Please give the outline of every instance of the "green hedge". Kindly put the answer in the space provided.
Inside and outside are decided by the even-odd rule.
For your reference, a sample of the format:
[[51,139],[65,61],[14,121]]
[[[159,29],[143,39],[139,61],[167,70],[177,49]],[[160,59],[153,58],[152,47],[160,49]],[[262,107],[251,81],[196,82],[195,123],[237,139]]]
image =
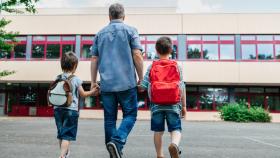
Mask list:
[[245,122],[270,122],[271,120],[271,116],[269,116],[269,113],[262,108],[260,107],[251,107],[249,110],[246,104],[230,103],[232,104],[227,104],[221,107],[219,110],[221,118],[226,121]]

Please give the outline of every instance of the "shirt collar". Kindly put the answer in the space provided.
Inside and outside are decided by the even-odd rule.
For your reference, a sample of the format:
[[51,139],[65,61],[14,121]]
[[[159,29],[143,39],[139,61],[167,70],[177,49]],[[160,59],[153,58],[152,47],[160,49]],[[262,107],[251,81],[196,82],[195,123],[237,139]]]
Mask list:
[[119,19],[113,19],[115,20],[111,20],[110,23],[110,24],[113,23],[123,23],[123,21]]

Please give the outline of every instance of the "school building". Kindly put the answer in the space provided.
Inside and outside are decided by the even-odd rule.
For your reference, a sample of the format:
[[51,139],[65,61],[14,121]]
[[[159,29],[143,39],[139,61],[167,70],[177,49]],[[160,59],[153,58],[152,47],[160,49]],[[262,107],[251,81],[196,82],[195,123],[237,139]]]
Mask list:
[[[246,102],[251,106],[260,106],[268,110],[274,115],[279,117],[280,107],[280,54],[280,14],[276,13],[244,13],[189,14],[178,14],[173,8],[127,8],[126,13],[125,23],[136,27],[139,32],[145,60],[144,64],[145,70],[152,60],[157,58],[155,51],[155,42],[157,38],[164,35],[172,38],[174,46],[171,58],[178,61],[183,70],[184,80],[186,85],[187,101],[187,108],[190,113],[195,113],[202,117],[207,114],[216,113],[218,107],[229,102]],[[109,23],[107,8],[88,8],[86,9],[64,9],[41,9],[37,15],[4,15],[13,22],[7,26],[7,30],[19,31],[18,43],[10,53],[0,51],[0,70],[15,70],[14,74],[0,78],[0,113],[10,116],[53,116],[52,108],[47,105],[46,95],[49,85],[61,71],[59,59],[63,53],[71,50],[76,53],[80,61],[76,73],[84,82],[85,89],[90,89],[90,52],[93,42],[94,35],[103,27]],[[89,113],[102,110],[102,104],[99,97],[88,97],[80,101],[82,111]],[[149,102],[146,93],[139,94],[139,109],[148,112]]]

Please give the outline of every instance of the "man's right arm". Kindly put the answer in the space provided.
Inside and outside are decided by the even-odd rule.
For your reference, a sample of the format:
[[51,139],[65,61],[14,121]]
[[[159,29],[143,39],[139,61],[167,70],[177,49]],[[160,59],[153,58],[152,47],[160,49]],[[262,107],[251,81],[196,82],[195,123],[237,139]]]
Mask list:
[[93,86],[96,82],[97,78],[98,64],[98,57],[97,56],[93,56],[91,59],[91,86]]

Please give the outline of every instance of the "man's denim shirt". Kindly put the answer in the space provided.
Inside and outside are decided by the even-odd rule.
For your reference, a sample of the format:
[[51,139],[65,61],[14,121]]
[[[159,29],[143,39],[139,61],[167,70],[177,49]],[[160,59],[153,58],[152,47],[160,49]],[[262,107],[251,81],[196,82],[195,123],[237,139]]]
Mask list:
[[96,56],[99,58],[98,63],[99,72],[101,81],[100,83],[102,92],[115,92],[124,91],[136,87],[137,82],[136,77],[135,68],[132,53],[132,49],[138,49],[142,50],[139,35],[136,29],[123,23],[121,20],[112,20],[109,25],[105,27],[95,36],[94,41],[92,52],[92,56]]

